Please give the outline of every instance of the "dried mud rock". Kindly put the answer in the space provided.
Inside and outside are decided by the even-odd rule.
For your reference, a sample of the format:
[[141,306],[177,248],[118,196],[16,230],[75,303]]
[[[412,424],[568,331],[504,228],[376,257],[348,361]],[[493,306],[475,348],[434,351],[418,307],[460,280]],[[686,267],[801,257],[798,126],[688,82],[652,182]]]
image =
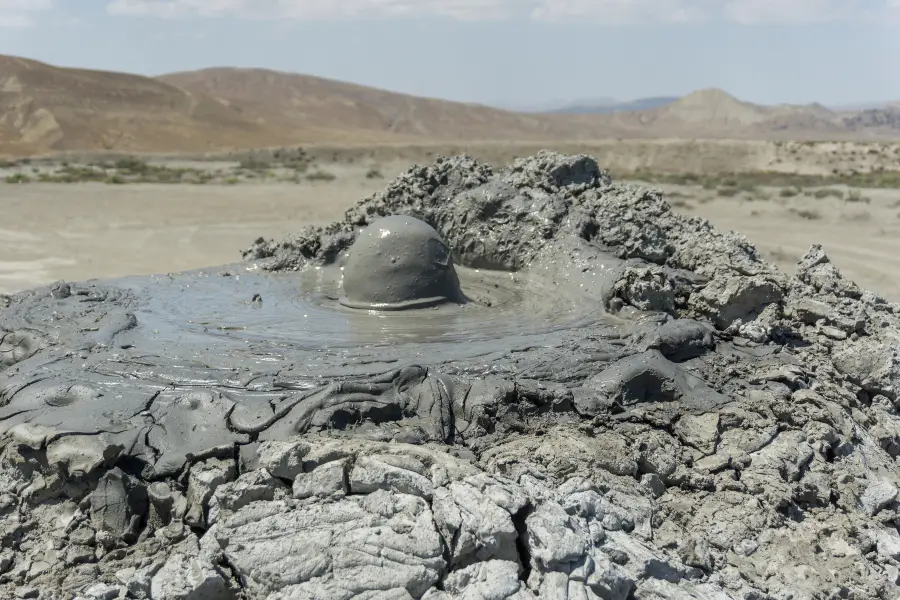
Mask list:
[[[842,278],[821,247],[813,247],[790,278],[763,261],[746,239],[674,213],[658,192],[613,183],[591,158],[544,153],[496,172],[464,155],[411,169],[328,228],[309,228],[282,242],[258,240],[240,263],[221,271],[83,284],[60,283],[1,299],[0,329],[0,597],[169,600],[429,599],[696,599],[769,600],[897,598],[900,577],[900,308]],[[372,321],[336,321],[334,308],[294,303],[301,278],[337,266],[363,226],[391,213],[418,216],[440,232],[461,267],[515,271],[521,280],[577,292],[578,319],[544,328],[511,318],[500,332],[490,307],[450,314],[472,327],[461,337],[430,319],[424,335],[407,328],[394,338],[352,337]],[[512,292],[506,306],[529,307],[526,289]],[[485,332],[467,318],[485,318]]]

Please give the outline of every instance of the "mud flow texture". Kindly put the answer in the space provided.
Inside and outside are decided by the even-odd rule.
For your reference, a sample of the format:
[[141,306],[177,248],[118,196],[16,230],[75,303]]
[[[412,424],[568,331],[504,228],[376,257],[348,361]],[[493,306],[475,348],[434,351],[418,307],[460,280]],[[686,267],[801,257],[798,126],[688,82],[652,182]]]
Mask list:
[[378,310],[399,310],[428,307],[448,302],[463,303],[464,298],[453,264],[452,252],[434,229],[425,222],[409,216],[394,215],[377,220],[363,230],[348,251],[344,268],[343,293],[340,298],[341,304],[352,308]]
[[[258,239],[240,262],[187,273],[52,285],[0,298],[0,599],[103,600],[896,600],[900,568],[900,307],[844,279],[821,246],[811,247],[790,277],[766,262],[744,237],[672,210],[659,192],[612,181],[593,158],[542,152],[496,171],[465,155],[411,168],[327,227],[309,227],[282,241]],[[372,305],[401,303],[458,294],[450,252],[469,302],[425,310],[385,313],[345,308],[337,300],[343,275],[347,298]]]

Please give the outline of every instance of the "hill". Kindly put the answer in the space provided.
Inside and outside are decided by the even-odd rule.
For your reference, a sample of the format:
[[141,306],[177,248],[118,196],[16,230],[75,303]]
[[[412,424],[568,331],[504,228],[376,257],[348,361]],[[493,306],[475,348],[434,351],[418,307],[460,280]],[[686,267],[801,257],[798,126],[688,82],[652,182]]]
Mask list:
[[883,101],[881,102],[864,102],[849,104],[837,105],[829,106],[832,110],[840,112],[856,112],[874,109],[882,109],[890,107],[900,107],[900,101]]
[[318,138],[333,141],[351,140],[356,141],[383,140],[387,137],[399,139],[437,139],[451,141],[478,140],[533,140],[552,139],[579,135],[577,123],[479,105],[424,98],[318,77],[260,69],[213,68],[161,76],[159,80],[218,100],[224,104],[242,107],[260,123],[280,130],[315,131]]
[[173,152],[201,152],[314,143],[402,143],[496,141],[574,141],[616,137],[641,138],[830,139],[900,138],[896,107],[840,114],[821,106],[763,106],[741,101],[718,89],[701,90],[670,102],[654,99],[639,110],[598,110],[593,114],[520,113],[479,105],[417,97],[323,78],[259,69],[215,68],[151,78],[129,74],[57,67],[28,59],[0,56],[0,154],[20,155],[64,151]]
[[233,106],[241,106],[259,122],[282,131],[310,131],[318,127],[316,138],[339,142],[381,140],[387,135],[396,139],[456,141],[490,140],[503,141],[583,140],[610,137],[652,138],[679,137],[738,138],[764,139],[865,138],[882,135],[897,137],[885,119],[869,118],[856,122],[817,104],[765,106],[739,100],[719,89],[699,90],[681,98],[649,98],[623,104],[565,109],[549,113],[514,112],[478,105],[423,98],[323,78],[258,69],[216,68],[161,76],[160,80]]
[[732,129],[739,129],[763,123],[769,116],[769,111],[764,107],[739,100],[719,89],[707,89],[694,92],[660,108],[652,112],[653,118],[643,120],[644,123],[670,127],[690,126],[713,130]]
[[877,128],[891,129],[900,132],[900,104],[886,106],[882,108],[876,108],[864,110],[854,114],[844,117],[843,121],[847,127],[856,130],[863,130]]
[[[768,137],[779,132],[785,132],[802,138],[813,130],[808,124],[817,119],[814,115],[816,111],[808,107],[769,107],[742,101],[719,89],[712,88],[694,92],[665,105],[651,110],[616,115],[618,122],[630,129],[678,132],[683,135],[691,131],[695,137],[721,137],[730,133],[736,137]],[[841,134],[836,126],[832,134]]]
[[622,112],[643,111],[662,107],[677,101],[679,97],[650,97],[626,101],[621,101],[613,99],[587,100],[568,103],[542,112],[554,114],[606,114]]
[[0,152],[24,154],[53,150],[113,149],[129,151],[150,151],[176,148],[188,151],[203,151],[214,147],[254,145],[270,138],[276,143],[283,141],[279,133],[264,129],[244,116],[240,110],[155,79],[128,74],[55,67],[32,60],[0,56]]
[[[489,140],[535,140],[580,138],[584,126],[576,121],[556,120],[476,105],[416,97],[322,78],[257,69],[216,68],[152,78],[127,74],[57,67],[29,59],[0,56],[0,154],[27,154],[51,151],[89,150],[198,152],[237,148],[320,142],[389,142]],[[590,135],[603,135],[601,123]]]

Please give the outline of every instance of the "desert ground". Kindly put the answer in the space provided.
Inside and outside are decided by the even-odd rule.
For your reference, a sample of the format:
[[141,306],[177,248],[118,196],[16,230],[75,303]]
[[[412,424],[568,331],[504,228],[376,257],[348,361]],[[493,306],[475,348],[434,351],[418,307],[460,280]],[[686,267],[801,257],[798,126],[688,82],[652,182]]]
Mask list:
[[[467,151],[497,166],[534,152],[536,145],[486,145],[443,147],[414,146],[321,148],[275,163],[270,153],[249,157],[152,157],[139,168],[109,158],[104,169],[100,158],[66,157],[5,164],[0,170],[0,293],[11,293],[61,279],[72,280],[170,272],[223,264],[240,259],[240,250],[260,236],[279,238],[309,224],[325,224],[338,218],[351,204],[378,190],[412,163],[429,163],[438,155]],[[554,150],[591,153],[617,176],[663,190],[676,211],[709,219],[715,226],[744,233],[767,258],[789,272],[811,244],[821,243],[838,266],[860,284],[894,300],[900,299],[900,185],[895,185],[897,173],[883,168],[897,164],[898,145],[720,142],[702,144],[695,141],[622,142],[610,141],[589,145],[555,145]]]

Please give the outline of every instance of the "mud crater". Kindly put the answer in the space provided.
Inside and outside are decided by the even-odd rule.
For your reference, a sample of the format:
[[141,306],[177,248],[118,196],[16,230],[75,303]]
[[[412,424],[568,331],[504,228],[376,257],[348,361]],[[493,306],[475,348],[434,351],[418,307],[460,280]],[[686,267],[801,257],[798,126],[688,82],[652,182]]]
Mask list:
[[[0,315],[0,592],[38,598],[193,600],[564,598],[636,599],[893,598],[900,575],[900,482],[897,472],[900,308],[845,281],[820,247],[813,247],[790,279],[765,262],[742,237],[674,213],[658,192],[613,183],[590,157],[541,153],[498,171],[463,156],[410,170],[348,211],[345,220],[276,242],[259,239],[235,265],[165,276],[54,285],[4,298]],[[370,246],[387,261],[346,262],[354,245],[384,217],[422,220],[434,229],[415,253]],[[433,306],[384,311],[377,306],[420,299]],[[442,278],[453,261],[464,300]],[[345,289],[350,265],[365,276]]]

